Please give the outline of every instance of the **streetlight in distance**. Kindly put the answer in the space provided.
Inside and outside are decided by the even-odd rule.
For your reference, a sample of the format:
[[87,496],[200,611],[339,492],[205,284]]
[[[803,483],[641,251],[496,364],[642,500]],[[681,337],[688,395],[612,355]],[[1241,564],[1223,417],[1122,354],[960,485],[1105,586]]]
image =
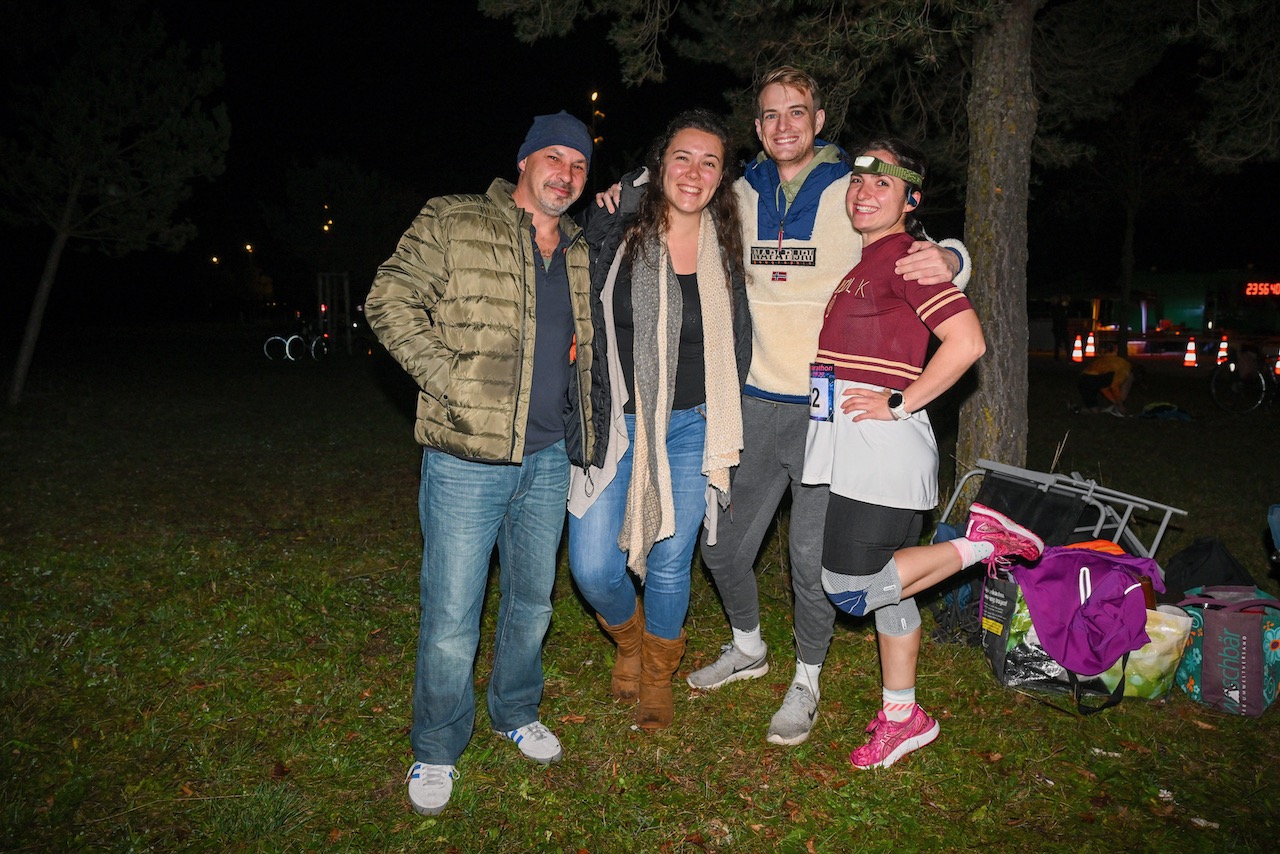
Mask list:
[[[598,108],[599,96],[599,91],[592,91],[590,95],[590,119],[589,130],[595,150],[591,159],[593,164],[599,163],[599,149],[605,139],[599,132],[599,123],[605,119],[605,114]],[[592,190],[598,190],[598,177],[600,173],[600,168],[594,166],[591,171],[592,179]]]
[[598,109],[599,91],[593,91],[590,96],[591,106],[591,111],[590,132],[593,140],[593,144],[598,145],[602,143],[604,139],[598,132],[598,123],[605,118],[605,114]]

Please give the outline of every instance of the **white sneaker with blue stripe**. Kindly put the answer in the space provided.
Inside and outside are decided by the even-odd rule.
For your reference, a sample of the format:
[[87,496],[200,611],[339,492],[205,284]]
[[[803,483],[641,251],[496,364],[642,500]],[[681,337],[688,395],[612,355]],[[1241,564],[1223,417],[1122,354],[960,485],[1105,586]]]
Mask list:
[[516,744],[524,755],[531,760],[544,764],[550,764],[559,760],[563,754],[562,746],[556,736],[552,733],[538,720],[514,730],[502,732],[501,734]]
[[456,767],[451,765],[439,765],[415,762],[406,776],[409,798],[414,811],[423,815],[436,815],[443,811],[450,799],[454,780],[459,776]]

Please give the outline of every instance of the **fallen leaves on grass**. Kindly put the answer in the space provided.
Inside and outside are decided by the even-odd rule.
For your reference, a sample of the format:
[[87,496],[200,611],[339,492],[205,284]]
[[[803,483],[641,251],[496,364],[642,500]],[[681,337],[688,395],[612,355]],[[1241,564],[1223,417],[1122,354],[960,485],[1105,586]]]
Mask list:
[[[696,832],[685,835],[680,841],[683,844],[691,844],[696,846],[701,849],[706,850],[707,846],[707,842],[700,832]],[[673,851],[672,843],[668,842],[664,842],[659,849],[664,854]]]

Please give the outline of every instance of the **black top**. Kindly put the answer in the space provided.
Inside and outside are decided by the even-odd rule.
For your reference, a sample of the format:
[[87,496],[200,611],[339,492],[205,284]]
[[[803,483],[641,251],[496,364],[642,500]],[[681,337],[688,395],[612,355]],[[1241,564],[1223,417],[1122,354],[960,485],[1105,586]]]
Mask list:
[[[705,376],[702,317],[696,274],[677,274],[682,296],[682,315],[675,386],[672,408],[676,410],[692,408],[705,403]],[[626,414],[635,414],[634,369],[634,334],[632,288],[629,262],[623,261],[615,284],[613,302],[615,331],[617,340],[617,355],[626,384],[628,399],[624,409]]]

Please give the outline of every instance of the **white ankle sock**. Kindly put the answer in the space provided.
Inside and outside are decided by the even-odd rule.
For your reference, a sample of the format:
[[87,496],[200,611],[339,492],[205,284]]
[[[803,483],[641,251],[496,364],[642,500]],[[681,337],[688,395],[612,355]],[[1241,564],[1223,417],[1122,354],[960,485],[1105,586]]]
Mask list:
[[808,688],[817,700],[820,696],[819,687],[819,680],[823,665],[819,664],[815,665],[804,663],[797,658],[795,676],[792,684],[801,684]]
[[756,627],[750,630],[744,631],[734,628],[732,630],[734,645],[745,654],[754,656],[763,655],[767,649],[762,639],[760,626]]
[[959,538],[946,541],[956,548],[959,553],[963,566],[967,567],[975,564],[989,557],[994,551],[994,545],[986,541],[973,541],[966,538]]
[[888,720],[898,722],[906,721],[910,716],[915,706],[915,690],[914,686],[908,689],[898,690],[882,689],[883,712]]

